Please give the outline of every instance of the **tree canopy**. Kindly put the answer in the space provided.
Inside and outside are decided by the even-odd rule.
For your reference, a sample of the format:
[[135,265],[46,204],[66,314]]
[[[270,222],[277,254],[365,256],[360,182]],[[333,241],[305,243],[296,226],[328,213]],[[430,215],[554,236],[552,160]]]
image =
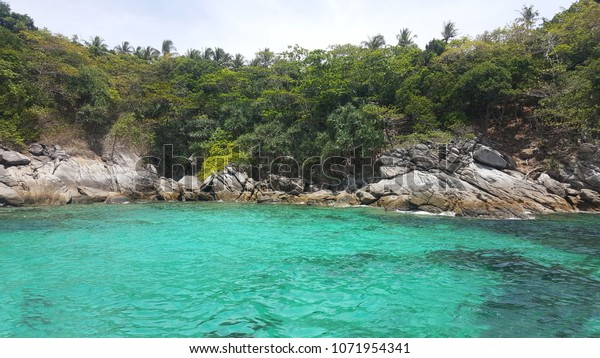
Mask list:
[[376,35],[359,44],[334,45],[325,50],[308,50],[295,45],[280,54],[263,47],[250,60],[219,47],[188,50],[178,55],[172,41],[164,39],[161,49],[123,42],[111,49],[99,35],[82,42],[35,28],[33,20],[26,15],[15,14],[6,3],[0,3],[0,144],[15,147],[43,138],[50,138],[58,132],[80,133],[88,139],[109,135],[127,139],[158,153],[164,144],[173,144],[179,155],[197,155],[207,157],[226,157],[228,149],[242,147],[250,162],[261,156],[294,156],[297,160],[324,155],[346,155],[359,146],[370,156],[412,134],[453,133],[458,127],[486,131],[488,126],[505,126],[516,117],[536,123],[537,127],[563,136],[600,137],[600,5],[593,0],[580,0],[553,18],[539,23],[537,11],[531,6],[524,6],[512,23],[502,28],[490,30],[474,38],[459,37],[457,25],[451,21],[444,22],[440,38],[432,39],[424,50],[413,43],[416,35],[408,28],[400,29],[396,44],[387,43],[382,35]]

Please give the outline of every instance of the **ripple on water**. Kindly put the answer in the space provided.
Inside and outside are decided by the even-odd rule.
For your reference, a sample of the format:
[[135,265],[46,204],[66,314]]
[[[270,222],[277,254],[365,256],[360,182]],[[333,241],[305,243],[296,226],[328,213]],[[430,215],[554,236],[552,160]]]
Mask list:
[[600,337],[600,224],[599,216],[554,216],[526,221],[497,221],[406,215],[362,208],[350,210],[288,206],[267,206],[205,203],[163,204],[98,205],[0,210],[0,257],[3,288],[0,292],[0,337],[466,337]]

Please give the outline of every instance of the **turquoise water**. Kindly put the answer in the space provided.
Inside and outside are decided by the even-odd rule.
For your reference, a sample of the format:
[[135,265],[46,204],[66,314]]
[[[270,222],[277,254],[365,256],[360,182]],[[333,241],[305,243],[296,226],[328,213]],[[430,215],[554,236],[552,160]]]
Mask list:
[[206,203],[156,203],[150,204],[74,206],[0,209],[0,337],[600,337],[600,215],[549,216],[527,221],[493,221],[411,215],[366,208],[336,209],[278,205],[254,205]]

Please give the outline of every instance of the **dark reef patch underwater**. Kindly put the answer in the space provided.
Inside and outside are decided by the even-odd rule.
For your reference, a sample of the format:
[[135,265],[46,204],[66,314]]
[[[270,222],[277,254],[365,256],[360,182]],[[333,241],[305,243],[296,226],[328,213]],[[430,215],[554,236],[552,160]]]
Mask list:
[[600,337],[600,215],[551,215],[532,220],[483,220],[411,215],[366,208],[335,209],[298,206],[213,203],[143,203],[136,204],[22,208],[0,209],[0,273],[2,277],[0,337]]

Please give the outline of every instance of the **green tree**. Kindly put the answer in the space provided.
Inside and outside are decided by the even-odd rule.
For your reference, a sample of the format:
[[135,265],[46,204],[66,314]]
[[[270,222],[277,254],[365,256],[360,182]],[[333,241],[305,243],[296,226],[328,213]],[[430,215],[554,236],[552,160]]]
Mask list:
[[234,69],[238,69],[242,68],[245,64],[245,59],[243,55],[239,53],[237,53],[233,59],[231,64]]
[[214,51],[213,60],[222,66],[227,66],[231,63],[232,59],[232,56],[223,49],[216,47]]
[[93,55],[98,56],[102,55],[108,52],[108,47],[107,45],[101,37],[97,36],[90,38],[90,41],[84,41],[85,44]]
[[127,41],[125,41],[115,47],[114,49],[117,53],[122,54],[132,54],[134,50],[133,46]]
[[255,54],[255,58],[251,61],[251,65],[254,66],[258,66],[267,68],[271,66],[274,62],[275,58],[275,54],[268,48],[264,48],[266,49],[261,50]]
[[483,117],[479,122],[483,133],[487,134],[489,122],[495,107],[501,104],[509,92],[512,88],[510,74],[507,69],[498,66],[490,62],[483,62],[475,66],[461,76],[456,86],[456,92],[458,97],[471,115],[474,120]]
[[184,56],[185,56],[191,59],[202,59],[202,54],[199,50],[195,49],[188,49],[185,54]]
[[113,124],[109,132],[113,139],[111,158],[115,154],[116,146],[118,142],[123,142],[130,146],[142,151],[146,150],[151,147],[154,139],[153,133],[149,127],[142,124],[140,120],[137,119],[134,113],[127,112],[119,115],[118,119]]
[[25,140],[29,140],[27,131],[33,123],[27,123],[32,119],[29,115],[33,100],[28,90],[24,74],[26,69],[23,65],[23,60],[18,51],[21,45],[19,38],[14,35],[4,28],[0,28],[0,84],[0,117],[0,143],[10,146],[19,146],[24,144]]
[[149,62],[157,60],[160,56],[160,51],[150,46],[148,46],[144,48],[138,46],[133,54],[137,57],[141,59]]
[[15,32],[27,30],[38,30],[34,25],[34,21],[27,15],[20,14],[12,12],[9,4],[3,1],[0,1],[0,26],[4,27],[11,31]]
[[357,108],[351,104],[347,104],[334,111],[327,119],[327,124],[329,131],[329,139],[323,149],[322,154],[324,157],[334,155],[349,156],[353,155],[356,148],[362,148],[366,153],[373,155],[376,150],[380,148],[384,142],[383,138],[382,123],[379,109],[373,105],[366,105],[361,108]]
[[204,50],[202,54],[202,58],[206,60],[214,60],[215,53],[213,49],[209,47]]
[[93,134],[98,134],[98,132],[102,132],[111,121],[111,116],[114,105],[118,100],[118,94],[111,85],[111,81],[108,75],[104,72],[95,67],[87,66],[81,66],[78,70],[77,76],[73,77],[69,87],[70,91],[75,95],[74,102],[72,103],[74,115],[74,121],[82,125]]
[[230,164],[243,164],[249,161],[248,155],[244,152],[240,150],[236,142],[232,140],[231,135],[219,128],[213,134],[209,140],[205,144],[206,151],[208,155],[204,160],[202,167],[198,175],[203,180],[209,176],[223,170]]
[[443,30],[441,34],[443,39],[445,43],[448,43],[450,39],[455,38],[458,34],[458,30],[455,23],[451,21],[444,22],[443,29]]
[[379,49],[385,47],[386,44],[384,36],[380,34],[378,34],[372,37],[370,36],[369,35],[368,40],[362,42],[362,45],[368,49],[373,50]]
[[417,45],[414,43],[414,39],[418,36],[412,34],[412,32],[407,28],[403,28],[400,32],[400,33],[396,35],[396,37],[398,41],[398,46],[403,47],[413,47]]
[[167,39],[162,42],[162,44],[161,48],[163,56],[168,56],[176,54],[177,49],[176,48],[174,45],[173,41]]
[[523,6],[519,12],[521,16],[518,20],[518,22],[524,25],[527,29],[531,29],[535,23],[539,15],[539,11],[535,10],[533,5],[527,6],[523,5]]

